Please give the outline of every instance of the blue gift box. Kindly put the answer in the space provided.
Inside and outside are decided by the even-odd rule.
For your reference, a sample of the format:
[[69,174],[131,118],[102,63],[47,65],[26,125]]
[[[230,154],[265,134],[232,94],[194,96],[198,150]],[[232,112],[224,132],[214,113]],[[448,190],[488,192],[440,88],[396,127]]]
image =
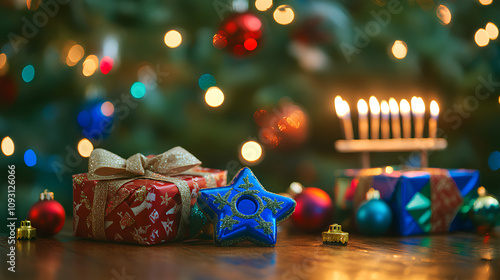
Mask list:
[[350,183],[346,183],[348,176],[339,176],[340,180],[336,184],[336,198],[344,208],[343,212],[356,210],[360,203],[364,201],[366,192],[371,188],[378,190],[382,199],[389,204],[393,212],[393,229],[399,234],[405,236],[411,235],[474,229],[467,215],[469,208],[469,202],[474,200],[477,196],[477,189],[479,185],[479,171],[462,169],[452,170],[433,168],[414,170],[395,170],[395,168],[370,168],[372,169],[349,170],[345,174],[351,174]]

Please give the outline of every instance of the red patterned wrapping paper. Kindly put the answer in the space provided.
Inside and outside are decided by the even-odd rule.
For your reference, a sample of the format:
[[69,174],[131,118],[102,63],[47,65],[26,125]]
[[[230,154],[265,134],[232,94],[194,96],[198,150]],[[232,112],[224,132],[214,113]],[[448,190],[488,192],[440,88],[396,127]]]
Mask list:
[[[177,186],[172,183],[148,179],[136,179],[123,185],[118,193],[118,197],[127,197],[124,201],[114,208],[113,197],[107,197],[106,217],[104,223],[106,236],[108,241],[152,245],[181,239],[177,235],[181,217],[181,198]],[[92,218],[91,211],[93,203],[94,191],[98,180],[87,180],[87,173],[73,175],[73,235],[78,237],[93,238],[92,231]],[[199,190],[208,187],[204,176],[180,175],[175,177],[188,183],[191,194],[191,207],[195,204]],[[227,171],[196,167],[192,171],[211,174],[215,180],[217,188],[226,184]]]

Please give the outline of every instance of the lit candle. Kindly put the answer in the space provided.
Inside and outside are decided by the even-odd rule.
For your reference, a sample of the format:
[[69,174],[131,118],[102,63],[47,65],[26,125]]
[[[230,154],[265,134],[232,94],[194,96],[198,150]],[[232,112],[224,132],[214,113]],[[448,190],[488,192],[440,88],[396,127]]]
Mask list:
[[400,100],[400,110],[402,119],[403,133],[403,137],[406,138],[411,138],[411,116],[410,112],[411,110],[409,102],[405,99]]
[[369,129],[367,114],[368,116],[368,106],[365,100],[364,99],[360,99],[357,104],[358,114],[358,122],[359,138],[362,139],[367,139],[368,137],[368,133]]
[[430,116],[431,114],[429,121],[429,138],[436,138],[437,130],[437,121],[439,113],[439,107],[437,102],[433,100],[430,104]]
[[343,99],[340,96],[336,96],[334,100],[335,109],[337,113],[337,114],[340,118],[339,111],[340,107],[341,109]]
[[338,95],[335,99],[335,107],[338,117],[343,120],[342,121],[343,126],[344,130],[344,134],[346,139],[349,140],[353,139],[353,132],[351,120],[350,115],[350,109],[348,103],[340,98]]
[[390,110],[389,105],[387,101],[383,100],[381,103],[381,135],[383,139],[388,139],[389,137],[390,131],[389,120],[389,116]]
[[370,111],[371,115],[371,139],[378,139],[379,137],[380,110],[380,106],[378,101],[375,96],[371,96],[369,100]]
[[401,138],[400,118],[399,113],[399,107],[397,102],[394,98],[390,98],[389,101],[389,106],[391,113],[392,136],[394,138]]
[[415,138],[422,138],[423,136],[424,125],[425,105],[422,98],[418,97],[412,97],[411,102],[411,108],[414,120],[415,128]]

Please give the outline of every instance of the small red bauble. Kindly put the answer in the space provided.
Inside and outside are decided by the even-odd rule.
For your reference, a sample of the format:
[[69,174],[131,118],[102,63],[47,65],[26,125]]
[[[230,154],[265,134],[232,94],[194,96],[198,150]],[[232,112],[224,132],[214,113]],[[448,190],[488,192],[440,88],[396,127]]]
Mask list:
[[219,49],[224,49],[237,56],[243,56],[253,54],[259,49],[262,42],[262,22],[257,16],[251,13],[237,13],[228,17],[221,25],[218,32],[213,36],[213,46]]
[[259,133],[259,139],[270,149],[275,149],[284,151],[293,149],[305,142],[308,135],[308,116],[304,109],[292,102],[285,100],[281,100],[279,106],[269,110],[262,109],[258,110],[254,113],[254,121],[261,127]]
[[320,231],[328,227],[331,218],[333,213],[333,204],[329,195],[324,191],[318,188],[312,187],[308,187],[294,197],[296,201],[296,208],[294,213],[292,214],[291,219],[297,228],[303,231],[310,232],[315,232]]
[[36,228],[37,236],[43,237],[47,237],[52,236],[58,233],[62,228],[64,224],[65,220],[65,213],[64,209],[60,203],[54,200],[54,196],[52,192],[48,192],[46,189],[44,192],[40,194],[40,200],[31,206],[28,212],[27,219],[31,221],[32,226]]

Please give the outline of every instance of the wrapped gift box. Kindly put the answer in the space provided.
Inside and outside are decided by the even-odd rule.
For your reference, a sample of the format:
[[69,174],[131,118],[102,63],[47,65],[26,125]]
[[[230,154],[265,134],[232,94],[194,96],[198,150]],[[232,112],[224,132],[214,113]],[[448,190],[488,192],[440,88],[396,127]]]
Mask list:
[[190,236],[189,229],[194,227],[190,227],[191,209],[195,204],[199,190],[208,187],[219,187],[226,184],[227,171],[203,168],[199,166],[201,162],[182,147],[176,147],[156,156],[145,156],[139,153],[125,159],[104,149],[94,149],[89,159],[89,173],[73,175],[73,224],[74,236],[89,238],[99,240],[150,245],[182,239]]
[[337,219],[344,220],[348,226],[353,213],[364,200],[366,192],[371,188],[378,190],[382,199],[389,204],[393,212],[393,223],[395,231],[399,234],[404,236],[418,234],[443,232],[472,229],[472,224],[463,212],[467,212],[468,202],[477,197],[477,189],[479,185],[479,172],[475,170],[458,169],[454,170],[431,168],[416,170],[398,170],[393,167],[356,170],[352,169],[340,171],[337,175],[335,190],[337,213]]
[[[173,183],[148,179],[135,179],[123,185],[115,197],[108,197],[106,203],[106,214],[104,223],[105,227],[106,239],[110,241],[151,245],[181,239],[183,238],[177,235],[181,218],[181,198],[177,186]],[[97,184],[97,180],[88,180],[86,173],[73,176],[73,224],[74,236],[89,238],[94,238],[92,230],[92,210],[95,188]],[[175,177],[186,182],[190,190],[190,207],[195,204],[199,190],[207,187],[206,179],[202,176],[181,175]],[[226,171],[196,167],[193,171],[206,173],[215,180],[215,184],[219,187],[226,184]],[[112,200],[118,196],[125,199],[117,205]],[[185,236],[190,235],[187,231]]]

